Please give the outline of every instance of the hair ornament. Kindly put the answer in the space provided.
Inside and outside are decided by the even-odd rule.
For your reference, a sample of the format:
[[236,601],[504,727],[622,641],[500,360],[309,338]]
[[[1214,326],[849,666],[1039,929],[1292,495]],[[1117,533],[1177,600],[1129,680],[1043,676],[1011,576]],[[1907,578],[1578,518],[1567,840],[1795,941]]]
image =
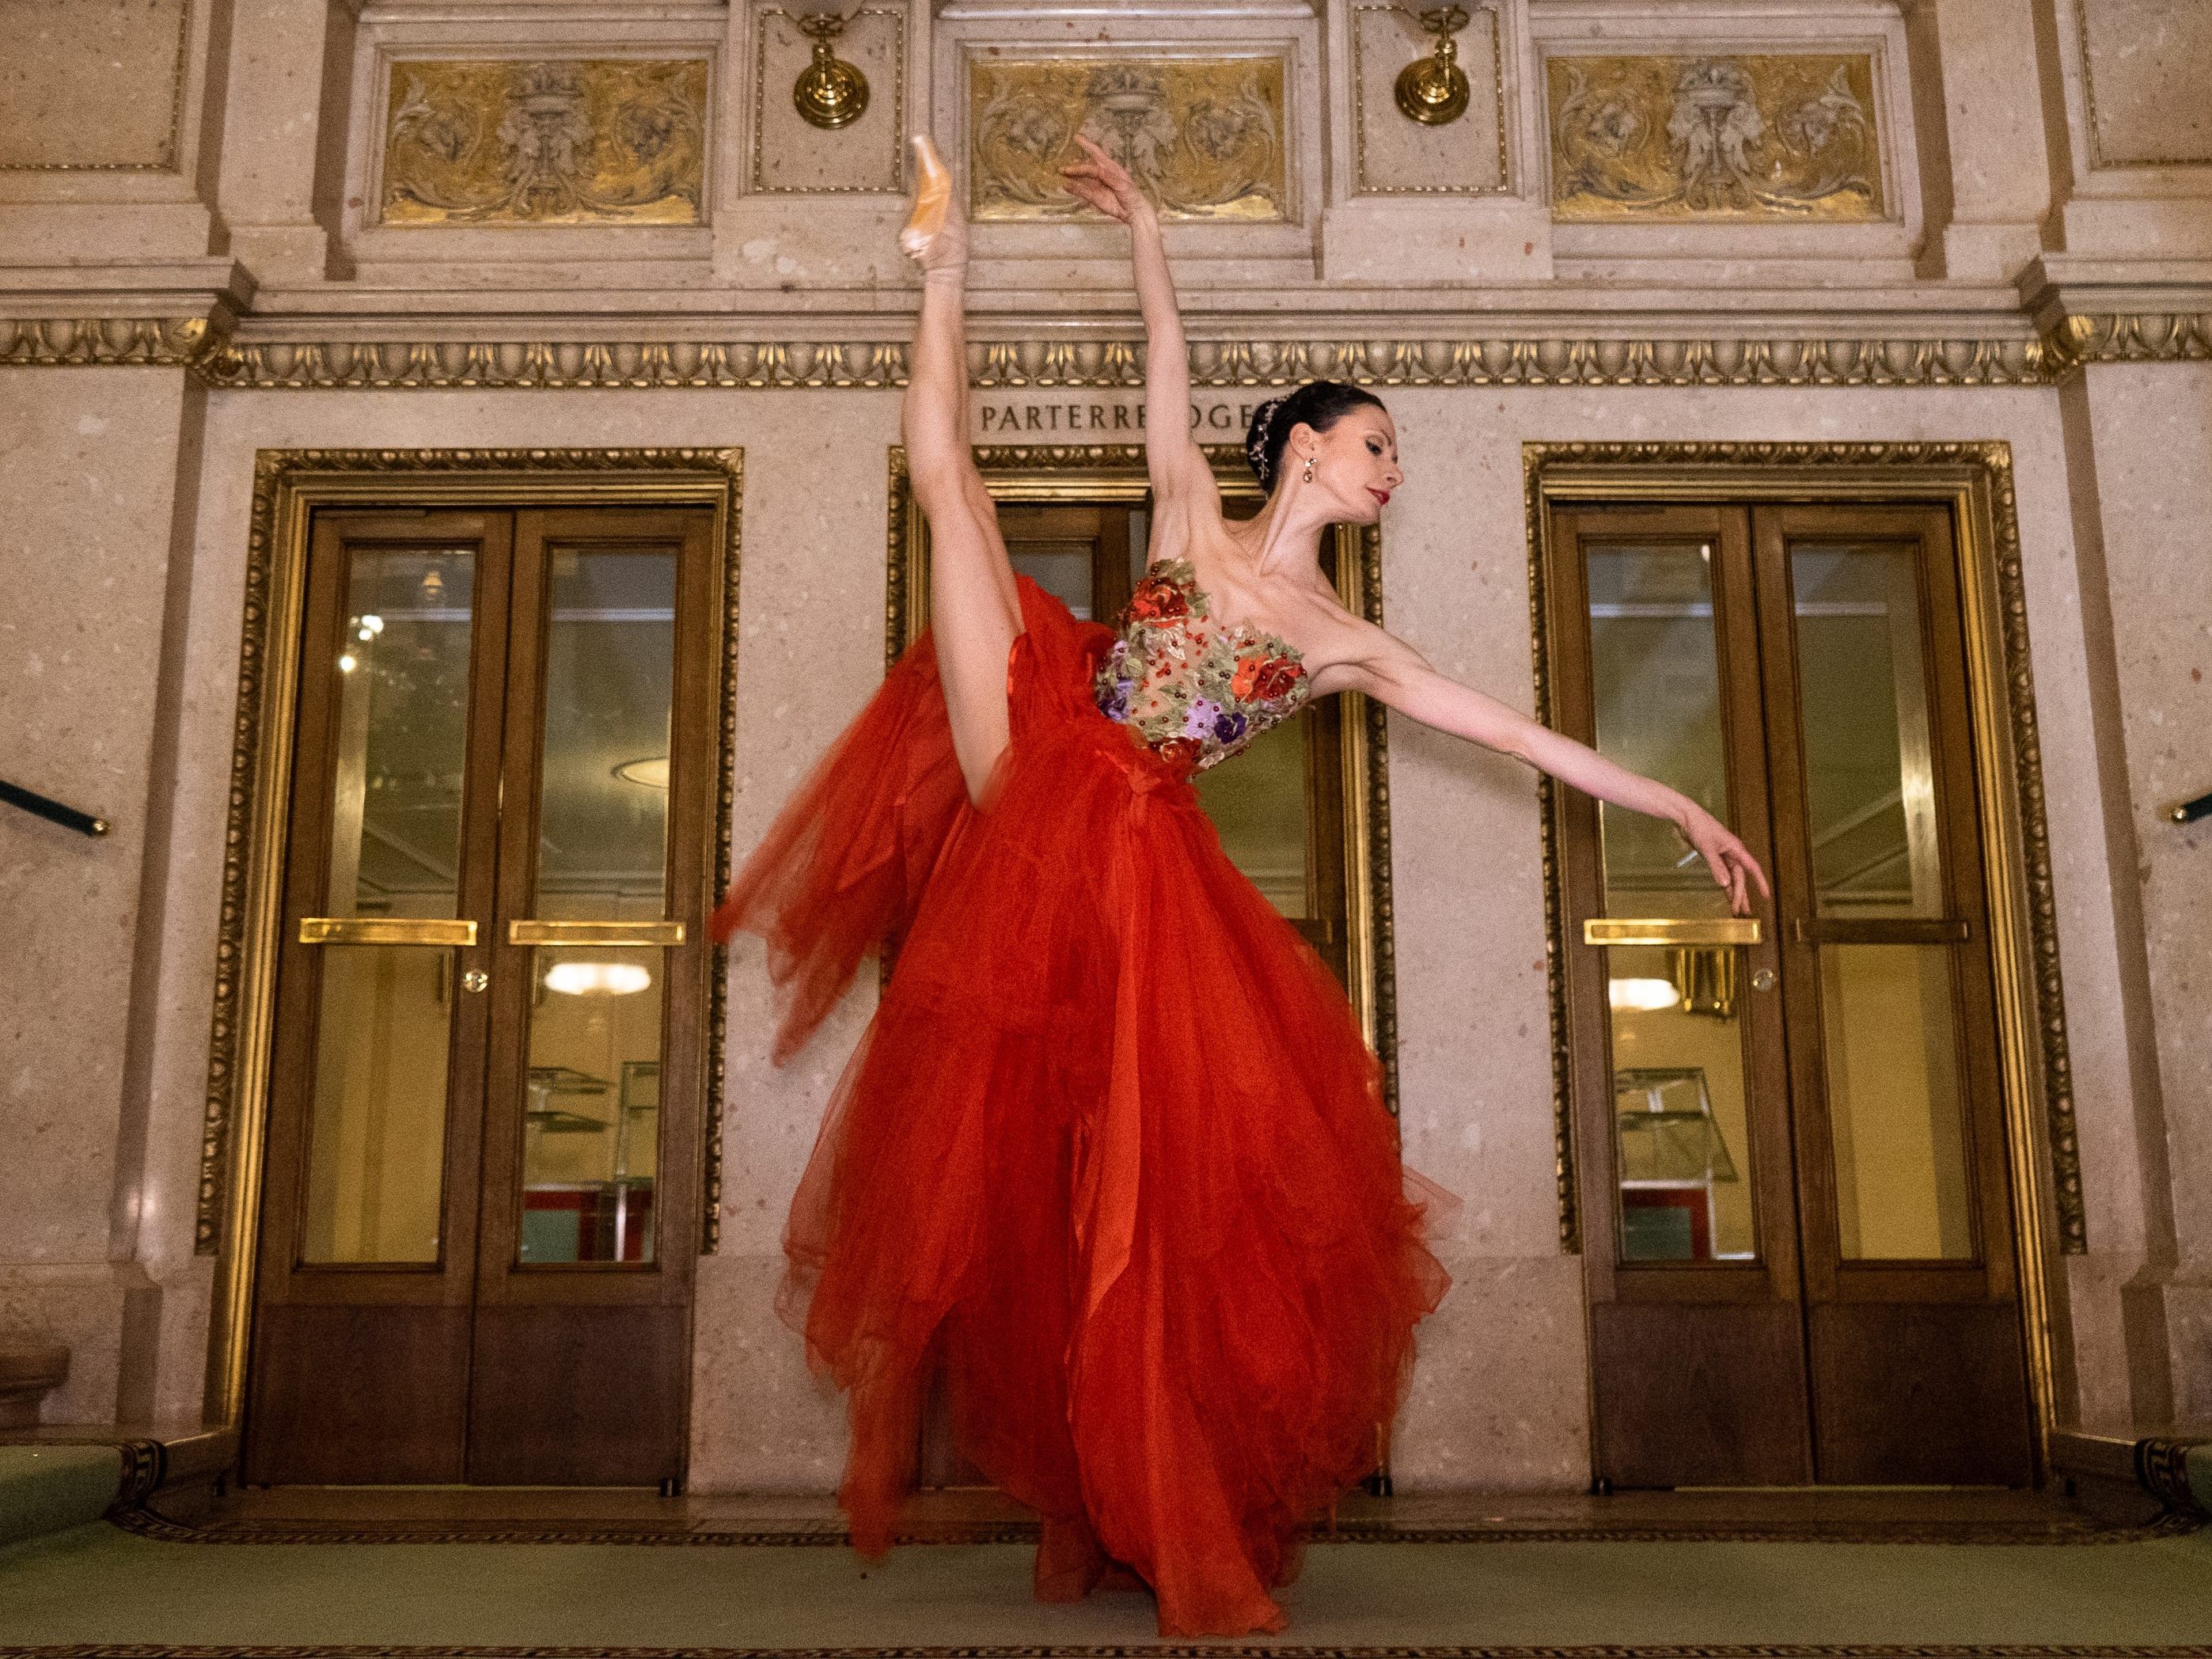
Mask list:
[[1248,458],[1263,489],[1268,485],[1270,470],[1267,459],[1267,447],[1273,421],[1286,398],[1279,396],[1265,400],[1257,410],[1247,447]]

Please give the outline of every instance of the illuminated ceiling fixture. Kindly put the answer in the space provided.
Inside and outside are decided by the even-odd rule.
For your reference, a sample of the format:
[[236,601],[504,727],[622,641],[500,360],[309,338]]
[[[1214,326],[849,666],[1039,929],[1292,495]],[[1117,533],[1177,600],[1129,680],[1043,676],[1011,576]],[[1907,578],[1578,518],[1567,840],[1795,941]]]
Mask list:
[[819,129],[836,130],[856,121],[867,108],[870,89],[865,76],[856,66],[836,58],[833,44],[850,20],[847,0],[796,0],[796,26],[813,41],[811,62],[799,75],[793,89],[793,102],[801,118]]
[[354,672],[357,665],[357,660],[352,653],[347,653],[340,655],[337,659],[337,667],[342,673],[349,673]]
[[638,758],[621,763],[611,769],[612,775],[627,782],[665,791],[669,787],[670,760],[666,755]]
[[1608,981],[1608,1004],[1613,1010],[1626,1012],[1654,1012],[1677,1006],[1681,999],[1680,991],[1670,980],[1653,977],[1613,978]]
[[639,963],[566,960],[551,964],[544,972],[544,981],[549,991],[575,995],[624,995],[648,989],[652,981],[649,969]]

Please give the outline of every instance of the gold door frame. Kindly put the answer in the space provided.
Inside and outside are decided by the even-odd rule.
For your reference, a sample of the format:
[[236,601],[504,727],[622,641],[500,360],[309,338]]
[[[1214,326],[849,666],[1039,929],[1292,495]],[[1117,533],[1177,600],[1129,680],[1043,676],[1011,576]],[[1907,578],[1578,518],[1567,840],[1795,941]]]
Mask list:
[[[236,1424],[242,1407],[260,1219],[260,1186],[274,1024],[276,962],[311,518],[319,507],[705,505],[716,514],[719,702],[716,802],[709,827],[716,892],[726,886],[731,868],[743,451],[726,449],[263,450],[256,457],[199,1177],[195,1254],[216,1257],[204,1413],[209,1424]],[[725,957],[711,957],[704,1084],[702,1253],[716,1247],[724,1063]]]
[[[1399,1099],[1388,777],[1388,709],[1358,692],[1345,692],[1342,746],[1348,991],[1365,1040],[1382,1062],[1386,1105],[1395,1118]],[[986,447],[973,453],[993,500],[1042,503],[1140,504],[1150,492],[1143,448],[1132,446]],[[903,447],[890,449],[885,623],[886,668],[929,626],[929,544],[927,521],[912,493]],[[1339,595],[1348,609],[1380,627],[1382,620],[1380,532],[1376,526],[1335,527]],[[1265,495],[1251,475],[1241,447],[1204,447],[1224,499],[1258,502]]]
[[[1934,502],[1951,510],[1957,547],[1979,824],[1984,847],[2014,1243],[2039,1459],[2057,1420],[2052,1300],[2064,1285],[2057,1258],[2087,1249],[2009,445],[2001,441],[1885,444],[1632,443],[1523,444],[1535,699],[1539,718],[1549,723],[1553,706],[1548,637],[1555,548],[1549,528],[1554,506],[1602,501]],[[1568,1015],[1558,799],[1549,779],[1541,792],[1561,1250],[1581,1250],[1569,1084]]]

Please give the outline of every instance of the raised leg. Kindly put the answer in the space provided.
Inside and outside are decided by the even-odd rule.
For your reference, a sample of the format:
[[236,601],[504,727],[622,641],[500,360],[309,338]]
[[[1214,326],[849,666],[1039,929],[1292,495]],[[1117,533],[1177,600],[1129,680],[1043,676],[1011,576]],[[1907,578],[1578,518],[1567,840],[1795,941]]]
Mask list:
[[924,290],[903,408],[904,436],[913,489],[931,529],[931,619],[956,753],[971,799],[980,800],[1010,738],[1006,678],[1009,653],[1022,628],[1018,592],[992,501],[970,450],[963,319],[966,229],[942,162],[925,137],[914,140],[919,183],[915,209],[901,243],[924,270]]

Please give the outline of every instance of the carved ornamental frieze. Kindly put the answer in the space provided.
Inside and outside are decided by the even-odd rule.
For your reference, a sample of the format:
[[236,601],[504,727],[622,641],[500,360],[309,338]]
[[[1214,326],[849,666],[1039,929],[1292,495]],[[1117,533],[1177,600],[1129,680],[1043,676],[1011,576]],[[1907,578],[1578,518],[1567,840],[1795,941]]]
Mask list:
[[708,77],[706,60],[576,59],[545,61],[396,61],[391,67],[377,212],[385,225],[689,225],[701,223]]
[[1075,137],[1086,136],[1115,155],[1150,192],[1165,220],[1273,222],[1291,217],[1285,114],[1285,63],[1280,55],[1177,58],[1116,56],[1110,58],[975,59],[969,67],[970,213],[978,221],[1071,220],[1091,212],[1063,190],[1060,169],[1079,156]]
[[1789,53],[1742,56],[1552,56],[1546,61],[1553,215],[1563,220],[1719,219],[1876,222],[1887,216],[1872,58],[1869,54]]

